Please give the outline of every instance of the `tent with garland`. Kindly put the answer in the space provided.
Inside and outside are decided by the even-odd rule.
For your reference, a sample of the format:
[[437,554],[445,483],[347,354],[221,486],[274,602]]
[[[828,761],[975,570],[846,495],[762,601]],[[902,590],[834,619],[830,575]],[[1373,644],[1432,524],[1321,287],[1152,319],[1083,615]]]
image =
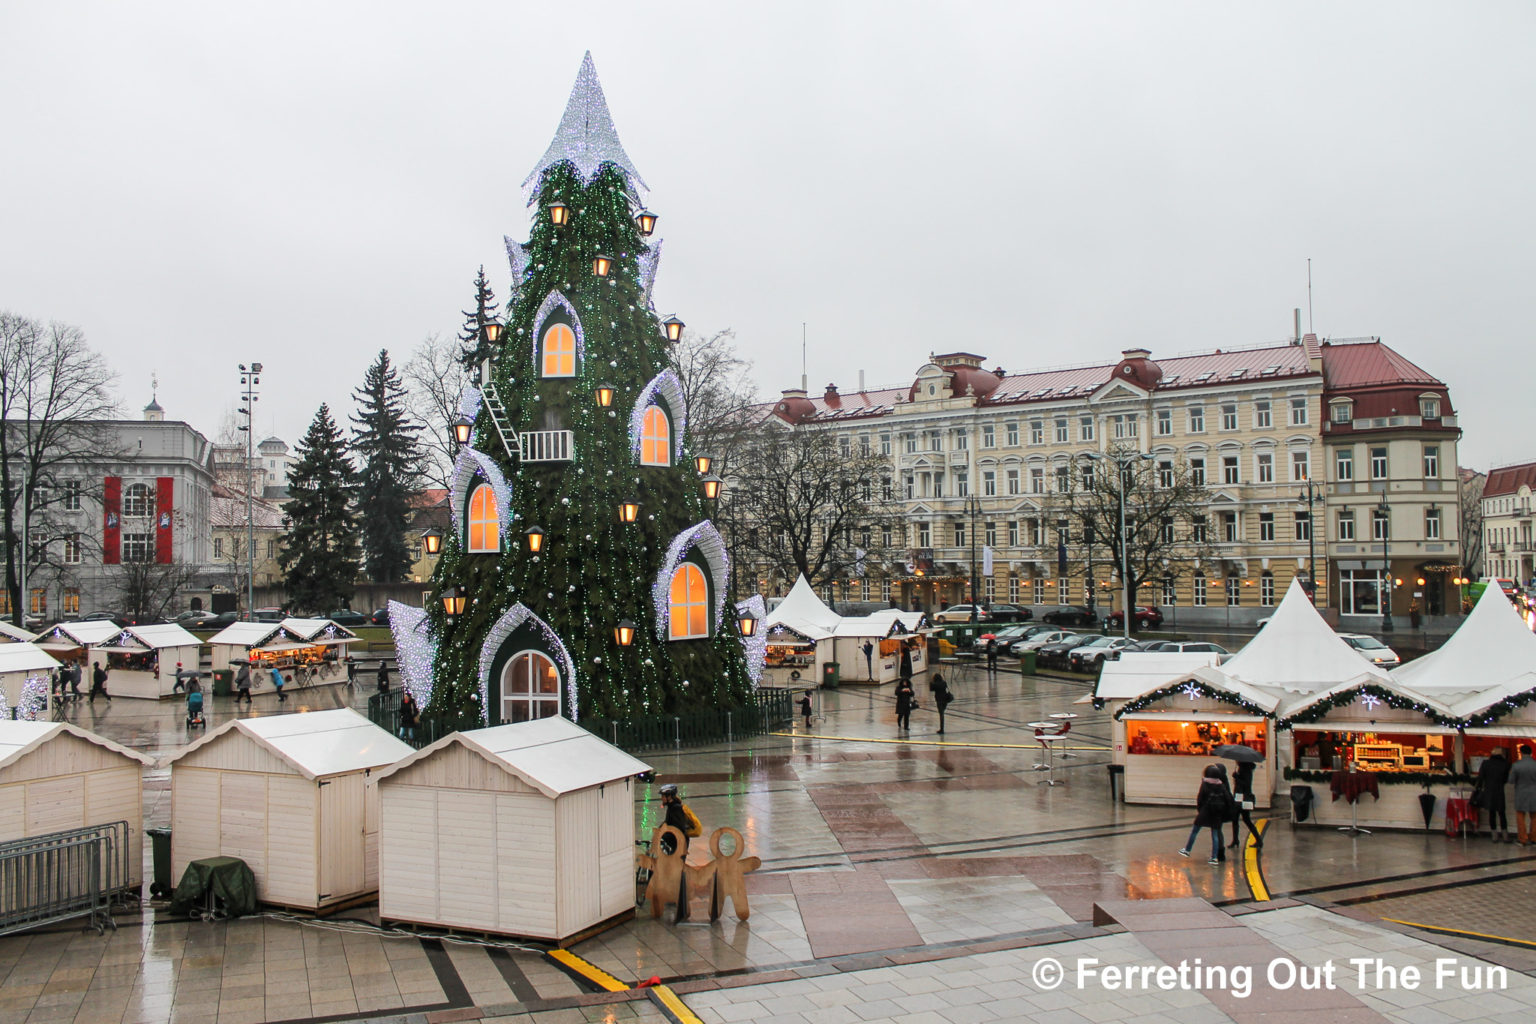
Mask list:
[[589,53],[582,65],[554,139],[525,179],[532,224],[527,242],[506,238],[511,293],[503,317],[480,302],[471,325],[479,333],[464,359],[474,381],[460,399],[459,446],[449,487],[450,523],[423,616],[391,617],[404,675],[428,713],[460,725],[493,725],[548,717],[641,719],[686,711],[745,707],[753,702],[753,682],[734,604],[726,546],[712,522],[722,482],[698,458],[684,389],[671,349],[684,324],[657,316],[653,295],[662,242],[651,237],[658,219],[642,203],[645,183],[622,145]]
[[[828,663],[837,663],[842,680],[884,683],[898,679],[903,650],[911,660],[914,676],[927,669],[927,650],[918,632],[928,623],[924,613],[888,609],[861,616],[842,616],[825,604],[802,573],[786,597],[761,622],[767,646],[767,680],[783,685],[819,685]],[[867,661],[862,646],[871,643],[871,654]]]

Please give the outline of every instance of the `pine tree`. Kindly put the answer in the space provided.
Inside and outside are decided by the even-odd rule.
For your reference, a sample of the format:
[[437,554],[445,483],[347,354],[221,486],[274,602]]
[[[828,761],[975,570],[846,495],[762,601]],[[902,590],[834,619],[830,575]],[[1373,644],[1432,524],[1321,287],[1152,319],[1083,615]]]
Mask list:
[[[463,346],[462,358],[465,367],[473,379],[477,375],[479,363],[495,354],[490,344],[486,341],[483,330],[485,324],[499,319],[494,293],[490,286],[482,263],[475,281],[475,309],[461,313],[465,319],[464,325],[458,337]],[[515,244],[508,240],[509,247]]]
[[378,583],[397,583],[406,576],[412,561],[408,537],[411,496],[419,486],[422,460],[416,437],[420,427],[410,422],[406,409],[406,392],[395,368],[391,365],[387,350],[381,350],[375,363],[369,367],[362,387],[354,391],[359,413],[350,418],[354,426],[353,449],[358,457],[358,504],[364,567],[369,578]]
[[287,538],[279,558],[291,609],[322,614],[339,607],[350,597],[360,564],[355,516],[353,510],[354,472],[343,437],[326,405],[322,405],[296,450],[297,459],[289,473],[289,500],[283,508]]
[[[456,520],[433,580],[439,597],[451,586],[465,589],[465,611],[450,622],[439,599],[429,604],[426,648],[405,625],[395,625],[399,644],[419,649],[433,676],[430,711],[469,713],[493,721],[559,713],[569,717],[633,719],[694,708],[740,708],[752,700],[743,644],[730,594],[724,546],[709,519],[713,504],[702,497],[682,395],[664,329],[649,301],[660,243],[648,244],[637,226],[641,180],[620,145],[588,54],[555,140],[528,180],[534,187],[534,222],[528,243],[506,243],[512,270],[512,295],[505,327],[492,351],[489,377],[469,399],[479,403],[472,440],[459,456],[452,495]],[[633,645],[619,646],[614,627],[627,620],[636,626]],[[670,434],[659,443],[642,435],[663,415]],[[494,543],[483,521],[505,502]],[[621,522],[620,503],[639,502],[637,521]],[[674,580],[699,601],[672,602]],[[544,546],[540,555],[530,553],[528,536],[536,526]],[[566,224],[556,224],[549,210],[559,202],[570,212]],[[596,401],[599,386],[613,389],[610,408]],[[594,272],[599,254],[613,261],[605,277]]]

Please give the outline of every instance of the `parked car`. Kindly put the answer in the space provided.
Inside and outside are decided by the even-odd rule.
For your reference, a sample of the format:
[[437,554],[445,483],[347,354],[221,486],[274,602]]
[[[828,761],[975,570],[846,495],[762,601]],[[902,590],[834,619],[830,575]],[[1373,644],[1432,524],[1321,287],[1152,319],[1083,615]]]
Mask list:
[[211,613],[199,610],[189,610],[180,613],[174,617],[173,622],[189,629],[200,628],[218,617]]
[[341,609],[327,614],[325,618],[339,625],[349,627],[364,625],[368,623],[368,616],[363,613],[347,609]]
[[1068,634],[1060,639],[1043,644],[1037,650],[1037,663],[1041,665],[1066,668],[1068,664],[1068,656],[1070,651],[1091,641],[1091,637],[1074,634]]
[[[994,633],[997,653],[1001,656],[1008,652],[1012,644],[1042,630],[1047,630],[1051,628],[1036,625],[1014,624],[997,629]],[[987,641],[978,639],[977,648],[983,652],[986,647]]]
[[[1160,610],[1151,606],[1136,606],[1132,618],[1132,630],[1147,628],[1155,629],[1161,627],[1163,620]],[[1123,609],[1116,609],[1108,618],[1109,627],[1120,628],[1124,619]]]
[[1019,623],[1031,621],[1033,617],[1032,610],[1026,607],[1003,603],[994,603],[986,607],[990,620],[996,622]]
[[1391,668],[1401,664],[1401,658],[1395,651],[1377,638],[1362,634],[1339,634],[1340,638],[1374,664],[1380,667]]
[[1082,605],[1064,605],[1055,608],[1042,615],[1041,621],[1048,624],[1057,625],[1091,627],[1097,625],[1098,618],[1095,612]]
[[371,623],[375,625],[381,625],[385,626],[389,625],[389,614],[387,606],[375,610],[370,617]]
[[1039,624],[1015,627],[1019,632],[1010,636],[1005,643],[1000,643],[1000,654],[1006,654],[1017,655],[1022,652],[1024,644],[1044,634],[1063,631],[1048,625]]
[[212,616],[202,624],[207,628],[220,628],[242,620],[242,616],[240,612],[232,610]]
[[1035,634],[1024,640],[1014,642],[1011,646],[1011,653],[1018,655],[1025,651],[1039,651],[1044,645],[1070,638],[1080,638],[1080,634],[1070,630],[1049,627],[1045,627],[1044,631]]
[[986,622],[990,620],[986,612],[979,606],[974,606],[970,604],[959,604],[950,606],[934,614],[933,621],[939,624],[959,624],[972,622],[972,609],[975,608],[977,622]]
[[1079,671],[1094,671],[1112,653],[1116,654],[1137,644],[1123,637],[1104,636],[1095,638],[1084,645],[1070,650],[1067,655],[1068,668]]
[[1206,652],[1220,654],[1219,662],[1224,661],[1232,655],[1226,649],[1215,643],[1199,641],[1171,641],[1163,644],[1161,650],[1166,653],[1179,652]]
[[280,622],[287,617],[281,608],[277,607],[256,608],[250,615],[251,621],[268,622]]

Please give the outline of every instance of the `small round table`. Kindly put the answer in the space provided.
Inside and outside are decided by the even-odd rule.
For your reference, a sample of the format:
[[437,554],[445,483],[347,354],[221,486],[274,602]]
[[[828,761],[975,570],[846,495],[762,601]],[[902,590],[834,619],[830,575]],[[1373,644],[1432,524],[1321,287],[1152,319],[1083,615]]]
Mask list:
[[[1061,713],[1052,713],[1047,717],[1058,722],[1058,726],[1063,729],[1063,736],[1068,729],[1070,722],[1079,716],[1076,713],[1065,712]],[[1063,749],[1060,755],[1063,758],[1072,758],[1078,756],[1065,749]]]
[[1051,786],[1059,784],[1054,778],[1054,764],[1052,756],[1055,744],[1067,738],[1060,734],[1038,736],[1037,740],[1044,746],[1047,756],[1045,768],[1048,778],[1040,780],[1037,784],[1045,784]]

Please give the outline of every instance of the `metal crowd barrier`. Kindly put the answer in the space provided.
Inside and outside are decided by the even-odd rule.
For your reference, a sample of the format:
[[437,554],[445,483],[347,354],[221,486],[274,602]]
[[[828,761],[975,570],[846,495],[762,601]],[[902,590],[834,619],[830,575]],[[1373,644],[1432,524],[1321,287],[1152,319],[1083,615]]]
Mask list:
[[112,900],[130,893],[128,865],[128,822],[117,822],[39,835],[0,843],[0,936],[80,916],[89,916],[88,926],[100,932],[115,926],[110,910]]

